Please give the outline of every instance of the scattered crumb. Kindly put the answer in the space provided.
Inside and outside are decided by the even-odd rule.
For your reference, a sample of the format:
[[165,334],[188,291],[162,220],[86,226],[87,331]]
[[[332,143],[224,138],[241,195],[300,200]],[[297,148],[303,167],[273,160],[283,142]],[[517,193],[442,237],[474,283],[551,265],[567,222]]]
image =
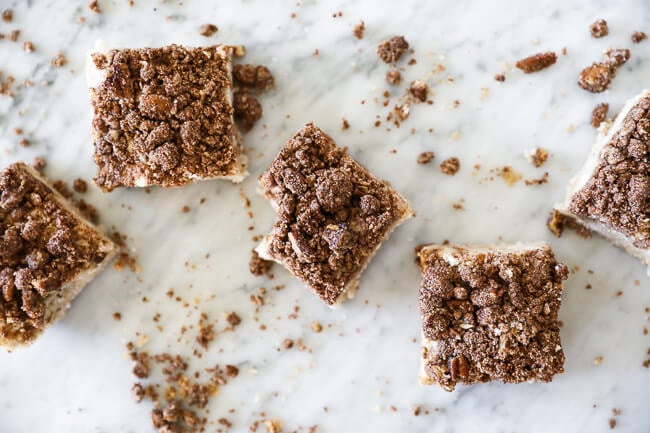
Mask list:
[[282,347],[286,350],[290,349],[293,347],[294,343],[292,339],[285,338],[283,341]]
[[578,83],[581,88],[593,93],[600,93],[607,89],[615,75],[615,69],[610,63],[595,63],[583,69],[580,74]]
[[620,67],[628,61],[631,56],[631,53],[629,49],[616,49],[610,48],[605,52],[604,57],[606,63],[610,63],[616,67]]
[[548,182],[549,174],[548,172],[545,172],[541,178],[531,179],[526,179],[524,182],[526,186],[540,185]]
[[209,37],[213,35],[218,31],[218,27],[217,26],[213,24],[208,23],[202,25],[199,30],[201,35],[207,37]]
[[63,53],[59,51],[54,59],[51,60],[51,65],[59,68],[64,66],[69,62]]
[[420,102],[421,103],[426,102],[428,94],[429,89],[428,84],[422,81],[416,80],[411,83],[409,89],[410,94],[412,95],[416,103]]
[[73,190],[78,193],[82,194],[87,192],[88,186],[85,180],[81,179],[82,178],[78,178],[73,181]]
[[20,34],[20,30],[16,29],[14,30],[13,30],[9,33],[9,37],[8,37],[10,41],[15,42],[18,40]]
[[609,103],[600,103],[593,108],[591,115],[591,124],[594,128],[598,128],[602,122],[606,120],[607,115],[609,107]]
[[121,313],[120,312],[117,312],[113,313],[113,319],[116,321],[120,321],[122,317]]
[[347,119],[343,118],[342,119],[342,125],[341,130],[348,130],[350,127],[350,125]]
[[591,231],[586,227],[578,223],[575,219],[568,217],[553,209],[550,213],[547,222],[547,227],[558,239],[562,234],[565,228],[575,230],[578,235],[586,239],[591,237]]
[[453,176],[459,171],[460,167],[460,160],[456,157],[452,157],[445,160],[440,164],[440,168],[442,172],[447,175]]
[[591,36],[595,38],[601,38],[606,36],[609,34],[608,23],[603,19],[599,19],[590,25]]
[[395,36],[387,40],[382,42],[378,45],[377,52],[378,57],[385,63],[392,64],[398,61],[404,53],[409,49],[409,45],[403,36]]
[[631,38],[632,42],[636,44],[637,44],[647,39],[647,34],[641,31],[636,31],[632,33]]
[[318,322],[312,322],[311,327],[314,332],[319,333],[323,330],[322,325]]
[[26,52],[30,53],[35,51],[35,49],[34,44],[30,41],[25,41],[23,44],[23,50]]
[[504,74],[500,73],[494,76],[494,79],[499,82],[504,82],[506,78]]
[[532,150],[533,151],[527,154],[528,160],[536,167],[541,167],[548,159],[549,153],[546,149],[537,147]]
[[264,423],[265,428],[267,433],[281,433],[282,426],[280,421],[276,419],[272,419],[274,420],[265,420]]
[[522,174],[516,171],[510,166],[504,166],[498,171],[498,175],[503,178],[506,183],[510,186],[515,185],[518,181],[522,179]]
[[101,10],[97,0],[94,0],[88,4],[88,8],[94,13],[99,14],[101,13]]
[[427,164],[431,162],[435,157],[435,156],[434,152],[430,151],[424,151],[426,152],[422,152],[418,155],[417,162],[419,164]]
[[355,26],[353,32],[355,37],[360,40],[363,39],[365,30],[365,24],[363,20],[361,20],[360,23]]
[[556,63],[557,59],[557,55],[553,52],[547,52],[543,53],[540,53],[527,57],[516,62],[515,66],[519,69],[526,73],[531,73],[539,71],[548,67]]
[[241,319],[239,315],[235,312],[232,312],[227,315],[226,320],[229,324],[233,328],[241,324]]
[[617,422],[614,418],[610,418],[609,421],[609,423],[610,429],[614,429],[616,426]]
[[22,138],[19,142],[19,144],[23,147],[29,147],[30,143],[26,138]]
[[593,363],[596,366],[602,365],[601,364],[603,360],[603,356],[598,356],[594,358]]
[[32,166],[34,169],[40,172],[44,169],[47,164],[45,159],[41,157],[35,157]]
[[414,408],[413,413],[414,416],[419,416],[421,413],[421,407],[418,405],[417,404]]
[[392,85],[398,85],[402,82],[402,77],[400,71],[396,69],[392,69],[388,71],[387,70],[385,78],[388,83]]
[[10,9],[6,9],[2,11],[2,20],[6,22],[12,22],[13,18],[13,11]]
[[274,263],[273,261],[262,259],[256,251],[252,249],[251,253],[251,257],[249,263],[249,269],[251,273],[256,276],[269,275]]
[[186,213],[185,214],[190,212],[190,207],[186,205],[182,207],[181,210],[182,213]]

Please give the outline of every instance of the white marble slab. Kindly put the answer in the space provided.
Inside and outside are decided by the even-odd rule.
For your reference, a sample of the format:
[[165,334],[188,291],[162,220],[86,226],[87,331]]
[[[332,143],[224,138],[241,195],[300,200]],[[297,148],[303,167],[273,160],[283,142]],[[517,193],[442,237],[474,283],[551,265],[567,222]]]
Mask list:
[[[99,36],[115,46],[157,46],[173,43],[193,45],[219,41],[247,45],[247,62],[267,64],[276,74],[277,89],[264,98],[264,121],[245,137],[251,160],[251,176],[239,187],[219,180],[172,190],[119,190],[105,195],[93,187],[87,198],[100,209],[103,224],[127,234],[143,271],[138,274],[110,269],[84,291],[65,318],[28,349],[0,354],[0,433],[53,432],[150,432],[150,405],[132,403],[129,389],[134,381],[123,344],[139,332],[148,336],[147,349],[191,353],[193,342],[176,343],[179,327],[195,323],[201,310],[223,326],[226,312],[237,310],[245,321],[237,332],[220,335],[201,363],[237,363],[242,373],[211,402],[212,417],[228,416],[235,431],[247,431],[256,411],[282,420],[286,431],[317,424],[320,432],[606,432],[614,408],[621,408],[615,432],[650,432],[650,370],[642,367],[650,341],[641,329],[649,324],[650,283],[643,265],[597,237],[586,241],[571,233],[557,240],[545,229],[546,212],[563,196],[565,184],[582,163],[597,133],[589,124],[590,111],[597,102],[608,101],[613,111],[650,83],[650,40],[633,46],[628,38],[634,29],[650,32],[650,15],[647,0],[595,1],[379,1],[230,2],[166,1],[99,1],[104,13],[95,17],[83,2],[0,1],[15,10],[14,24],[0,23],[0,32],[21,28],[21,41],[32,40],[37,52],[23,53],[22,45],[0,40],[0,69],[37,85],[20,91],[13,102],[0,96],[0,165],[41,155],[48,159],[47,176],[69,180],[93,177],[89,106],[83,73],[85,53]],[[559,258],[576,270],[567,282],[561,313],[567,370],[550,384],[480,385],[450,393],[417,384],[419,323],[417,301],[419,274],[411,255],[414,245],[447,239],[456,242],[550,240]],[[394,233],[364,274],[357,299],[332,312],[278,267],[272,282],[249,275],[248,262],[253,236],[269,229],[274,212],[254,192],[257,177],[289,136],[310,119],[318,123],[373,172],[386,179],[408,198],[419,215]],[[401,129],[374,128],[375,116],[387,113],[381,103],[386,67],[374,56],[377,42],[394,34],[404,34],[415,50],[418,65],[404,68],[406,79],[429,79],[435,105],[415,107]],[[607,92],[594,96],[576,86],[578,72],[610,46],[632,48],[632,55]],[[543,50],[559,50],[569,49],[551,69],[527,76],[511,68],[516,59]],[[540,187],[508,186],[501,178],[486,182],[491,170],[509,164],[529,179],[550,172],[549,183]],[[287,284],[281,292],[270,292],[256,323],[249,294],[276,284]],[[523,153],[534,145],[550,149],[552,156],[544,168],[536,169],[525,160]],[[437,165],[448,156],[459,156],[462,166],[455,178],[441,174]],[[591,39],[588,25],[601,16],[610,22],[610,37]],[[313,353],[278,350],[285,337],[302,338]],[[170,288],[200,306],[191,314],[164,294]],[[206,40],[197,29],[207,21],[218,25],[219,33]],[[70,63],[59,70],[49,66],[58,49],[64,51]],[[417,154],[432,149],[437,159],[429,166],[416,165]],[[24,128],[33,146],[20,148],[13,127]],[[367,23],[366,38],[357,41],[351,31],[361,18]],[[251,197],[254,220],[248,220],[239,190]],[[151,319],[159,311],[165,332],[157,331]],[[315,320],[325,325],[322,333],[313,333],[310,324]],[[506,70],[506,83],[495,82],[493,75]],[[298,320],[287,320],[295,305],[300,305]],[[414,405],[433,413],[415,418]],[[341,117],[348,118],[352,128],[341,132]],[[464,198],[464,212],[451,208]],[[122,312],[123,321],[112,320],[115,311]],[[432,74],[440,63],[446,70]]]

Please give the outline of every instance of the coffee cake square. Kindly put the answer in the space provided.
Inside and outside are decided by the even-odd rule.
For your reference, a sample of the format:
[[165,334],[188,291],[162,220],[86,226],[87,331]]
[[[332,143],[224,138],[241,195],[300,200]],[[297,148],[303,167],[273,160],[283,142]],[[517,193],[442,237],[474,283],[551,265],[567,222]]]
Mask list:
[[50,325],[64,315],[72,300],[101,270],[109,262],[116,252],[115,245],[82,216],[32,168],[22,163],[15,163],[0,173],[0,229],[2,233],[0,246],[0,345],[10,348],[31,343]]
[[550,382],[555,374],[563,372],[564,354],[560,339],[560,324],[558,317],[564,280],[568,274],[567,266],[557,262],[549,245],[542,243],[474,247],[429,245],[418,249],[417,254],[422,274],[419,302],[422,321],[422,353],[420,380],[421,384],[437,384],[447,391],[453,391],[457,383],[468,385],[496,380],[511,383],[534,381]]
[[123,49],[102,50],[91,54],[88,64],[88,76],[93,113],[92,132],[98,173],[95,179],[96,184],[107,192],[117,187],[141,187],[155,185],[166,187],[180,186],[199,180],[223,178],[239,183],[246,175],[246,159],[241,150],[239,135],[233,118],[231,63],[231,47],[220,45],[196,48],[171,45],[163,48]]
[[562,217],[600,234],[649,266],[648,270],[650,274],[650,91],[645,90],[627,102],[613,123],[605,122],[601,124],[596,142],[585,164],[579,172],[569,183],[565,200],[556,206],[554,214],[550,221],[549,227],[559,236],[562,231]]
[[260,178],[261,191],[278,213],[271,233],[267,235],[256,251],[262,258],[280,263],[314,292],[326,304],[334,306],[352,296],[358,285],[359,276],[383,242],[398,225],[414,215],[407,202],[385,182],[378,179],[351,157],[346,150],[337,146],[333,139],[311,122],[292,137]]

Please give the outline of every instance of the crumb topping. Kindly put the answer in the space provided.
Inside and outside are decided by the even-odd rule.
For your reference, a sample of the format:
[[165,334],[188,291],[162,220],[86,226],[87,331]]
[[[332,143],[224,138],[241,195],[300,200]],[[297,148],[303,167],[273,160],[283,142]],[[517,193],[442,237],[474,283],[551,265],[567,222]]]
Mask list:
[[636,247],[644,249],[650,248],[650,97],[645,96],[626,115],[622,122],[622,126],[614,135],[603,151],[601,160],[590,179],[582,189],[574,194],[569,203],[569,210],[576,215],[600,222],[608,227],[621,233],[630,238]]
[[365,30],[365,24],[363,20],[361,20],[359,24],[357,24],[354,28],[353,33],[356,38],[360,40],[363,39]]
[[346,150],[338,147],[330,137],[310,122],[290,140],[260,178],[260,184],[266,197],[277,204],[277,215],[272,234],[268,238],[269,254],[288,268],[293,274],[311,287],[322,300],[331,305],[335,303],[346,287],[358,274],[394,226],[410,212],[407,203],[384,182],[376,178],[349,156]]
[[213,24],[207,23],[208,24],[204,24],[200,27],[199,31],[202,36],[209,37],[213,35],[218,31],[218,27],[217,26]]
[[452,176],[456,174],[460,169],[460,160],[456,157],[452,157],[443,161],[440,165],[441,172],[445,174]]
[[504,251],[473,251],[469,248],[454,248],[452,253],[458,262],[451,264],[436,246],[422,248],[418,253],[422,272],[422,284],[419,297],[425,343],[423,347],[424,371],[430,380],[451,391],[457,383],[471,384],[499,380],[509,383],[518,383],[532,380],[549,382],[555,374],[563,372],[564,356],[560,341],[558,313],[563,283],[568,274],[567,266],[557,262],[550,248],[531,249],[515,253]]
[[64,207],[50,187],[38,180],[24,164],[18,163],[10,166],[0,174],[0,228],[2,235],[0,242],[0,339],[25,343],[34,338],[48,323],[47,304],[58,296],[63,286],[72,281],[82,272],[95,267],[106,259],[112,244],[94,229]]
[[428,151],[424,152],[421,152],[418,156],[417,160],[418,164],[427,164],[431,162],[435,157],[435,153],[432,151]]
[[639,31],[636,31],[632,33],[631,38],[632,42],[636,44],[637,44],[647,39],[647,34],[643,32]]
[[92,57],[96,67],[107,74],[105,81],[91,90],[94,113],[93,120],[95,159],[99,169],[95,182],[102,188],[109,191],[116,187],[154,184],[168,187],[186,184],[197,178],[206,178],[238,174],[241,169],[238,159],[240,155],[233,118],[233,108],[230,102],[231,80],[229,71],[230,53],[221,54],[222,47],[187,48],[175,45],[161,48],[111,50],[107,55],[95,53]]

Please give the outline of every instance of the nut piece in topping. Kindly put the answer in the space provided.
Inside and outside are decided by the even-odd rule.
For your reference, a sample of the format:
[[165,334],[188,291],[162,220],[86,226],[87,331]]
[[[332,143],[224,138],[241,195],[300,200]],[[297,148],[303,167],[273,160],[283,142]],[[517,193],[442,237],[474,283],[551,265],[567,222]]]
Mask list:
[[640,31],[636,31],[631,35],[631,39],[633,43],[637,44],[648,38],[646,34],[646,33]]
[[337,146],[333,139],[310,122],[290,139],[260,178],[261,191],[277,211],[275,223],[271,234],[267,235],[257,249],[262,258],[278,262],[313,291],[326,304],[333,306],[344,300],[356,289],[358,277],[382,243],[398,225],[413,215],[408,203],[386,183],[373,176],[370,172],[349,156],[346,150]]
[[589,158],[583,167],[570,182],[564,202],[556,205],[555,210],[564,216],[604,236],[614,244],[623,248],[630,254],[641,259],[643,263],[650,266],[650,226],[649,222],[650,210],[650,91],[646,90],[627,102],[612,124],[609,128],[600,128],[599,135]]
[[409,93],[413,96],[415,103],[421,103],[426,102],[428,94],[429,89],[428,84],[422,81],[417,80],[412,82],[409,88]]
[[427,152],[422,152],[418,155],[417,162],[419,164],[427,164],[431,162],[434,158],[435,156],[434,152],[430,151],[425,151]]
[[378,57],[384,62],[388,64],[393,64],[397,62],[405,52],[409,49],[409,45],[403,36],[395,36],[387,40],[382,42],[378,45],[377,52]]
[[274,78],[269,69],[265,66],[261,65],[239,64],[233,66],[233,70],[232,72],[235,85],[247,87],[262,91],[268,90],[274,86]]
[[557,59],[557,55],[553,52],[547,52],[543,53],[540,53],[527,57],[516,62],[515,66],[519,69],[526,73],[531,73],[539,71],[548,67],[556,63]]
[[402,77],[400,71],[396,69],[392,69],[388,71],[387,70],[385,78],[388,83],[392,85],[398,85],[402,82]]
[[591,124],[594,128],[598,128],[602,122],[606,120],[609,107],[609,103],[600,103],[595,106],[592,112],[591,117]]
[[601,38],[607,36],[609,33],[608,24],[604,19],[600,19],[591,24],[590,28],[591,36],[595,38]]
[[210,37],[218,31],[218,27],[217,26],[213,24],[208,23],[202,25],[199,30],[201,35],[206,37]]
[[442,172],[447,175],[453,176],[459,171],[460,167],[460,163],[459,159],[455,157],[452,157],[445,160],[440,164],[440,168]]
[[550,382],[555,374],[562,373],[565,359],[560,340],[558,313],[564,281],[569,273],[566,266],[557,262],[548,244],[533,243],[497,246],[473,247],[431,245],[420,248],[417,253],[422,275],[419,302],[422,321],[422,358],[419,381],[424,384],[437,384],[447,391],[452,391],[458,383],[469,385],[497,380],[509,383],[519,383],[533,381]]
[[106,192],[118,187],[142,187],[156,185],[167,187],[181,186],[199,180],[223,178],[239,183],[246,174],[246,160],[242,154],[234,120],[234,109],[231,101],[232,83],[230,69],[232,48],[222,45],[194,48],[173,45],[159,48],[109,50],[92,54],[89,67],[90,94],[93,111],[92,132],[95,150],[95,160],[98,170],[95,183]]
[[16,163],[0,172],[0,235],[0,336],[0,345],[12,348],[31,343],[48,327],[63,316],[71,302],[89,281],[93,279],[115,255],[116,247],[110,240],[84,219],[72,205],[32,168],[22,163]]
[[365,24],[363,20],[360,23],[355,26],[353,32],[355,37],[360,40],[363,39],[365,30]]

